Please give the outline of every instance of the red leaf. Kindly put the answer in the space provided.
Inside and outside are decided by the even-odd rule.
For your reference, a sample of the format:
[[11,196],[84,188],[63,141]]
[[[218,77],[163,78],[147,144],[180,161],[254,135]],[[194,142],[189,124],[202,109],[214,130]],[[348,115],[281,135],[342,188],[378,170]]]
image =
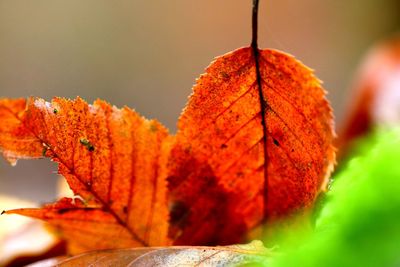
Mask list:
[[256,72],[256,63],[252,48],[242,48],[218,58],[199,79],[190,100],[179,121],[179,130],[176,137],[169,136],[167,130],[156,121],[147,121],[129,108],[117,109],[100,100],[91,105],[78,98],[72,101],[56,97],[50,104],[41,99],[31,99],[25,108],[23,100],[0,100],[0,114],[2,123],[0,128],[1,146],[7,158],[39,157],[42,153],[59,163],[59,171],[67,180],[74,193],[83,199],[64,199],[39,209],[24,209],[7,211],[43,219],[60,228],[68,241],[72,252],[109,248],[155,245],[182,244],[226,244],[240,241],[248,231],[265,222],[272,223],[278,219],[298,213],[306,213],[312,206],[318,194],[325,189],[334,160],[332,114],[324,92],[312,71],[290,56],[274,50],[260,50],[258,58],[261,79],[259,88]]
[[[177,244],[224,244],[238,242],[247,231],[266,221],[270,222],[288,215],[305,211],[312,206],[320,191],[325,190],[328,178],[334,162],[333,133],[331,108],[325,98],[325,93],[312,71],[287,54],[272,50],[261,50],[259,56],[262,88],[266,109],[261,112],[260,96],[256,76],[255,60],[251,48],[242,48],[218,58],[208,67],[206,73],[199,78],[188,103],[179,121],[179,129],[170,164],[171,175],[169,179],[170,203],[173,208],[170,234]],[[265,115],[266,134],[263,130],[263,119]]]

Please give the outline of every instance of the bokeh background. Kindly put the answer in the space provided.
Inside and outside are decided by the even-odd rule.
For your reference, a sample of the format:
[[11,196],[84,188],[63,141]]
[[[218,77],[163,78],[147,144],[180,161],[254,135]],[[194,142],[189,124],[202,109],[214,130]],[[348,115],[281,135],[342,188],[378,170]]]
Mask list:
[[[251,0],[205,0],[201,1],[175,0],[114,0],[0,0],[0,97],[16,97],[39,96],[50,100],[54,95],[73,98],[79,95],[90,102],[97,98],[104,99],[120,107],[126,105],[134,108],[144,116],[158,119],[174,132],[176,128],[176,122],[196,79],[213,58],[236,48],[248,45],[251,38]],[[351,102],[349,91],[354,74],[363,55],[374,42],[400,30],[400,0],[260,0],[259,41],[261,47],[272,47],[293,54],[304,63],[316,70],[317,76],[324,81],[338,124],[344,119],[346,103]],[[48,202],[53,200],[56,194],[56,166],[47,160],[19,161],[18,167],[12,168],[0,159],[0,194],[7,194],[39,202]]]

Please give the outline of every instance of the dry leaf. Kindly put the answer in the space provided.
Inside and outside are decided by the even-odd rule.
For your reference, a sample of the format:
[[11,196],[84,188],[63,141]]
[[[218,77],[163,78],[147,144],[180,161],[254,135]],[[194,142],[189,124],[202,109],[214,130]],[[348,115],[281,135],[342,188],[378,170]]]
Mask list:
[[[39,99],[29,99],[26,112],[21,100],[3,100],[0,104],[1,113],[6,119],[13,116],[11,131],[2,132],[0,141],[6,157],[12,156],[13,161],[16,155],[24,157],[38,157],[44,154],[59,163],[59,171],[67,180],[72,190],[84,200],[64,198],[54,204],[48,205],[41,209],[27,209],[15,210],[8,213],[17,213],[45,220],[63,230],[64,236],[69,242],[71,252],[99,249],[152,245],[167,245],[168,212],[166,202],[166,172],[163,161],[167,160],[169,139],[167,130],[157,122],[144,119],[128,108],[119,109],[110,106],[102,101],[97,101],[91,106],[79,98],[74,101],[57,98],[51,104]],[[37,145],[27,147],[31,139]],[[20,109],[11,109],[18,102]],[[119,242],[114,241],[118,236]]]
[[[266,220],[271,221],[296,213],[301,213],[313,205],[315,199],[319,192],[325,189],[334,160],[332,116],[331,109],[325,98],[325,93],[313,72],[289,55],[275,50],[261,50],[259,56],[262,85],[262,93],[266,102],[261,105],[252,48],[242,48],[218,58],[211,64],[197,82],[189,101],[180,118],[176,144],[173,149],[169,168],[172,172],[169,179],[170,205],[174,208],[171,215],[171,231],[176,244],[230,244],[240,242],[243,234]],[[263,129],[263,115],[267,128]],[[266,107],[263,112],[261,106]]]
[[50,103],[38,98],[31,98],[25,106],[24,100],[0,100],[0,146],[6,158],[12,161],[22,158],[46,156],[59,163],[59,173],[63,175],[78,198],[65,198],[39,209],[23,209],[8,211],[45,220],[60,229],[74,253],[96,249],[177,244],[231,244],[240,242],[247,232],[260,224],[305,211],[310,208],[320,191],[324,190],[334,161],[332,114],[324,92],[312,71],[290,56],[274,50],[260,50],[258,59],[261,76],[261,89],[257,81],[255,59],[251,48],[242,48],[218,58],[199,79],[187,106],[180,117],[177,137],[170,136],[165,128],[157,122],[146,120],[128,108],[118,109],[102,101],[89,105],[79,98],[72,100],[56,98]]
[[[78,266],[155,266],[171,267],[186,266],[257,266],[267,266],[268,260],[268,256],[271,256],[272,252],[264,247],[260,241],[253,241],[252,243],[244,245],[236,245],[221,247],[162,247],[125,249],[90,252],[67,259],[63,259],[56,261],[52,261],[50,266],[71,267]],[[43,265],[39,262],[31,266],[40,267],[49,266],[44,260]]]

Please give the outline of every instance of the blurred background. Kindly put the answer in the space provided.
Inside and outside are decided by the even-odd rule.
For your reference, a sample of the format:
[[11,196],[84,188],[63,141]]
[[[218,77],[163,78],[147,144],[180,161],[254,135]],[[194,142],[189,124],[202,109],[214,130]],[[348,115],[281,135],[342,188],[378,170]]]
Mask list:
[[[99,97],[120,107],[126,104],[148,118],[156,118],[167,126],[174,133],[176,129],[176,122],[196,79],[214,57],[250,43],[251,35],[251,0],[205,0],[201,1],[173,0],[166,1],[126,0],[67,0],[0,0],[0,97],[13,97],[39,96],[49,100],[54,96],[74,98],[79,95],[90,102]],[[323,80],[335,112],[337,125],[343,121],[346,103],[350,102],[349,95],[353,76],[362,57],[374,42],[400,30],[400,0],[262,0],[260,5],[259,36],[260,47],[271,47],[290,53],[315,70],[319,78]],[[18,167],[12,168],[0,159],[0,194],[7,194],[38,202],[48,202],[54,200],[56,193],[56,166],[47,160],[19,161]]]

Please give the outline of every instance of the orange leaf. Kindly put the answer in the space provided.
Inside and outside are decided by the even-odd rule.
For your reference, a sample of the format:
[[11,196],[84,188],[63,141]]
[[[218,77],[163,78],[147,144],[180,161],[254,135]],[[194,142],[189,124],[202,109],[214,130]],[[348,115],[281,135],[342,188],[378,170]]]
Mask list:
[[[266,220],[270,222],[288,215],[311,207],[318,193],[325,188],[334,160],[332,116],[331,109],[325,98],[325,93],[312,71],[287,54],[272,50],[260,50],[259,57],[262,93],[265,103],[261,103],[254,56],[251,48],[242,48],[218,58],[209,66],[205,74],[200,77],[193,90],[193,94],[179,121],[179,130],[177,134],[177,141],[172,151],[173,159],[170,163],[171,174],[169,179],[170,199],[172,208],[170,233],[176,244],[205,244],[209,243],[224,244],[236,242],[248,231]],[[264,118],[266,126],[263,130]]]
[[42,156],[43,145],[24,125],[20,123],[26,107],[25,99],[17,99],[13,100],[5,99],[0,99],[0,116],[1,120],[0,127],[0,151],[2,151],[4,157],[11,163],[15,165],[17,158],[37,158]]
[[[17,157],[37,157],[43,153],[59,163],[59,171],[67,180],[73,192],[81,197],[83,201],[68,199],[63,199],[55,204],[48,205],[41,209],[24,209],[11,211],[7,213],[16,213],[46,220],[62,229],[66,238],[73,244],[71,250],[76,252],[94,249],[151,245],[167,245],[168,213],[166,199],[166,172],[165,165],[171,140],[166,129],[157,122],[146,120],[128,108],[118,109],[102,101],[97,101],[91,106],[79,98],[72,101],[59,98],[55,98],[50,104],[41,99],[30,99],[27,105],[27,111],[20,115],[26,109],[22,100],[3,100],[0,104],[0,108],[2,116],[18,118],[9,120],[11,129],[19,129],[10,133],[2,128],[1,135],[10,138],[1,138],[5,156]],[[25,140],[33,140],[34,146],[26,146]]]
[[[98,100],[91,106],[79,98],[73,101],[57,98],[50,103],[40,99],[30,99],[26,112],[23,103],[13,109],[20,100],[0,102],[1,116],[13,118],[11,128],[19,129],[10,133],[5,125],[0,134],[9,137],[1,144],[5,155],[14,158],[39,156],[44,147],[46,155],[59,163],[59,171],[67,180],[73,192],[83,199],[64,199],[38,210],[28,209],[8,211],[43,219],[61,228],[75,252],[95,249],[150,245],[187,244],[230,244],[240,241],[248,231],[265,222],[272,222],[283,217],[309,210],[321,189],[325,189],[330,171],[334,161],[332,114],[323,90],[311,71],[292,57],[273,50],[260,50],[258,60],[261,77],[261,89],[256,74],[256,62],[251,48],[242,48],[218,58],[199,79],[190,100],[179,121],[179,132],[172,138],[159,123],[144,119],[128,108],[118,109]],[[30,148],[22,141],[32,139],[37,146]]]

